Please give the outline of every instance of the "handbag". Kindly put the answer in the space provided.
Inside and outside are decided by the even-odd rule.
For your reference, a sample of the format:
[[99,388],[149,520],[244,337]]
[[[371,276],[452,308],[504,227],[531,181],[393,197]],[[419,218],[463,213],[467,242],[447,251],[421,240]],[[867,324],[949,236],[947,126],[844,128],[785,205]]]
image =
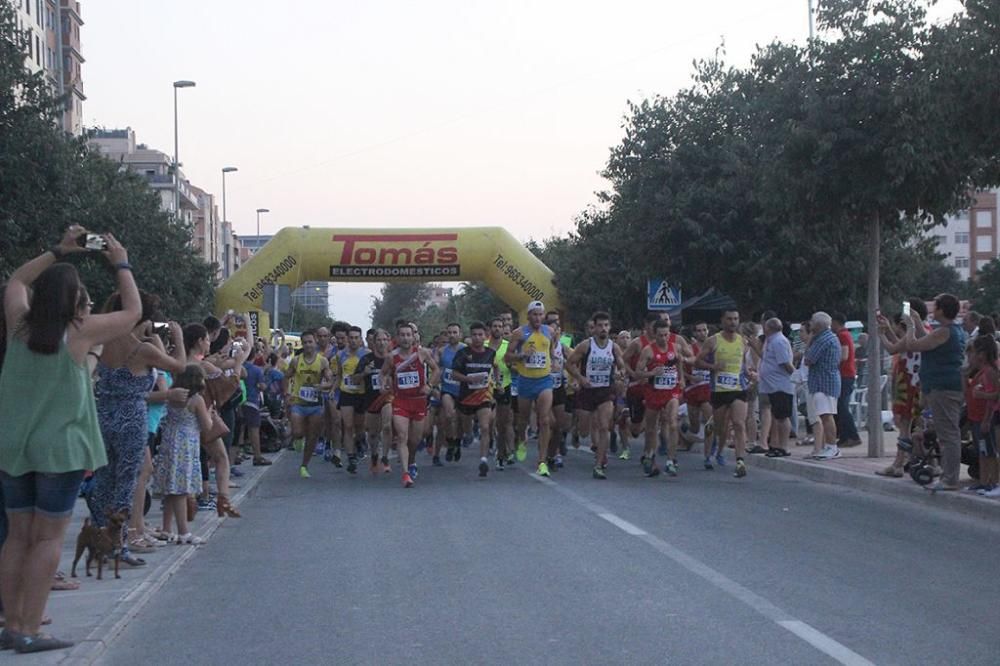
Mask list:
[[230,433],[230,430],[219,414],[213,409],[210,413],[212,424],[208,431],[201,433],[201,442],[203,445],[221,438]]

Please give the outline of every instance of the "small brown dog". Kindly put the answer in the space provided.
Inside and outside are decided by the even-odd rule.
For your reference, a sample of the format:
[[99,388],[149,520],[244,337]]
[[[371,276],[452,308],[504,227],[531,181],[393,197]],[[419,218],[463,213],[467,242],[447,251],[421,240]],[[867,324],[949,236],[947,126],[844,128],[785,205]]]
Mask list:
[[77,564],[86,548],[87,556],[85,564],[85,571],[87,576],[91,576],[90,568],[92,561],[97,560],[97,579],[101,581],[102,577],[104,558],[109,557],[114,557],[114,570],[116,579],[120,578],[119,567],[122,528],[129,518],[123,511],[115,512],[109,512],[109,525],[103,528],[91,524],[89,518],[85,519],[80,533],[77,539],[76,552],[71,571],[71,577],[76,577],[76,570]]

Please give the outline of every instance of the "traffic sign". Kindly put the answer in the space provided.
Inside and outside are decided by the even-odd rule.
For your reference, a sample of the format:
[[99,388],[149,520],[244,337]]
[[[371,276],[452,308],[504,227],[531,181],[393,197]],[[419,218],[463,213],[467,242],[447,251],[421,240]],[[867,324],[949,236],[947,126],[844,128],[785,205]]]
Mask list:
[[665,279],[660,278],[647,280],[647,305],[649,310],[672,310],[677,308],[681,305],[682,299],[682,294],[679,286],[671,286]]

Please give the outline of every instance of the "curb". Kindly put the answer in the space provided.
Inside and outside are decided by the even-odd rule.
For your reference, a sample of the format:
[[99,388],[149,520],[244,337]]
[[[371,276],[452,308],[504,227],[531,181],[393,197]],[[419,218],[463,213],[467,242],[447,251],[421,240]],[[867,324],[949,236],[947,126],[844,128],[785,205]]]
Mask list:
[[[113,610],[82,640],[61,659],[54,663],[61,665],[88,666],[97,661],[131,621],[176,572],[197,553],[198,547],[178,548],[176,554],[167,558],[151,571],[147,577],[132,590],[118,600]],[[251,478],[232,498],[235,503],[241,502],[253,491],[269,469]],[[203,528],[196,533],[205,539],[215,533],[223,523],[224,519],[214,515],[202,522]],[[282,449],[272,460],[275,464],[284,456],[286,449]]]
[[1000,521],[1000,502],[974,496],[960,492],[931,493],[914,483],[901,479],[892,480],[848,470],[840,469],[828,463],[768,458],[758,455],[749,455],[744,458],[749,466],[801,477],[820,483],[842,486],[947,510],[954,511],[985,520]]

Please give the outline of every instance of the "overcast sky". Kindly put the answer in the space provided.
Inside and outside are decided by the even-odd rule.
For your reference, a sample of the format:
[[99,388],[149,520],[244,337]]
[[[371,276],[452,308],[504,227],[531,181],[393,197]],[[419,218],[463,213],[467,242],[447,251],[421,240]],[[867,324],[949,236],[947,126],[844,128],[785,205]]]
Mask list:
[[[139,141],[171,154],[173,149],[172,81],[194,79],[198,87],[180,91],[180,159],[191,182],[221,197],[221,167],[232,164],[240,171],[227,177],[227,210],[238,234],[255,234],[255,208],[271,208],[261,224],[264,234],[289,226],[376,228],[503,225],[521,240],[564,234],[604,184],[599,175],[611,146],[619,142],[627,101],[673,92],[688,83],[694,59],[709,57],[724,42],[730,62],[746,64],[755,46],[776,39],[804,42],[808,32],[806,0],[601,0],[479,0],[407,2],[215,0],[82,0],[85,102],[84,123],[109,128],[133,127]],[[358,284],[333,288],[335,315],[365,326],[371,297],[380,285]]]

